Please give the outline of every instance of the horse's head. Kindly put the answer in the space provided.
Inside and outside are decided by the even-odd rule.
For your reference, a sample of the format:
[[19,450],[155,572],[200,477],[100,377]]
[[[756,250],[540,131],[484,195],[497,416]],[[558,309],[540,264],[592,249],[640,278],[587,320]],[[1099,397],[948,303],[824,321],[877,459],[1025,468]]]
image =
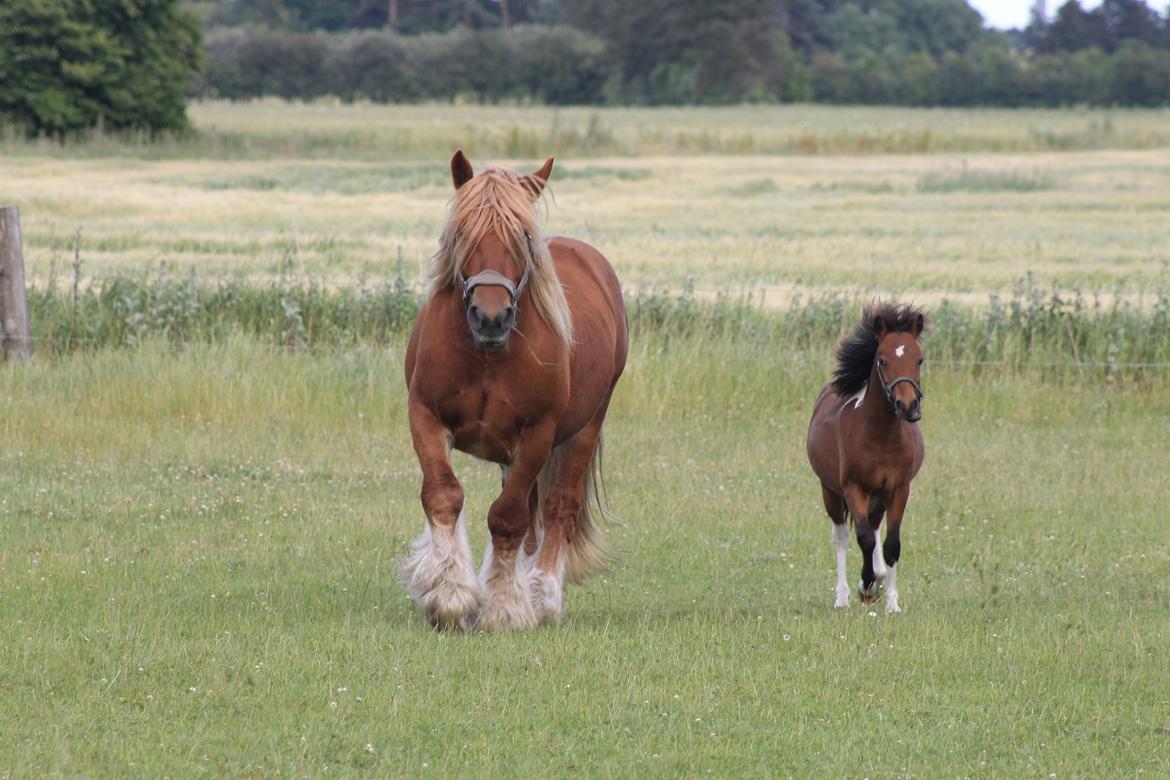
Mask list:
[[[471,207],[477,211],[468,217],[471,227],[463,240],[467,242],[453,281],[459,286],[470,332],[477,346],[483,349],[504,350],[517,322],[517,308],[532,276],[536,259],[533,233],[534,227],[527,226],[515,215],[527,210],[535,214],[535,202],[543,190],[553,167],[553,159],[549,158],[540,169],[530,175],[520,176],[494,168],[479,175],[496,177],[490,197]],[[470,161],[459,149],[450,161],[453,181],[457,193],[472,184],[475,175]]]
[[896,314],[907,314],[907,322],[900,322],[900,316],[892,322],[888,319],[888,312],[874,312],[871,326],[878,343],[875,359],[874,371],[883,393],[892,411],[900,418],[908,422],[917,422],[922,417],[921,402],[924,395],[920,385],[923,356],[918,340],[925,326],[925,316],[921,311],[904,309]]

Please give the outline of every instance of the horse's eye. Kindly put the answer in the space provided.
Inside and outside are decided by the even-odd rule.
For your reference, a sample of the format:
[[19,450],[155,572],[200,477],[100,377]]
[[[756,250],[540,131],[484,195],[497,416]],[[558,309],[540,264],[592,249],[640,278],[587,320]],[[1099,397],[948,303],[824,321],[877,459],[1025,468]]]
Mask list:
[[918,365],[920,366],[923,364],[924,360],[925,359],[921,358],[918,361]]
[[883,359],[879,358],[878,363],[880,367],[886,367],[887,363],[885,359]]

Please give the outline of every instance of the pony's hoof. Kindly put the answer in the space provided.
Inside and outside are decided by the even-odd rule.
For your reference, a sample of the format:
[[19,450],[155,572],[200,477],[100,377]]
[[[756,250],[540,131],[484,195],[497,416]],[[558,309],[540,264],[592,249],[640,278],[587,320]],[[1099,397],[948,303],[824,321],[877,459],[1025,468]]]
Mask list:
[[887,596],[886,607],[886,614],[901,614],[902,610],[898,602],[898,598],[896,592]]
[[835,599],[834,608],[849,608],[849,599],[850,593],[848,588],[845,586],[835,590]]
[[878,584],[875,580],[867,590],[863,582],[859,582],[858,589],[859,600],[865,604],[870,604],[876,602],[878,598]]

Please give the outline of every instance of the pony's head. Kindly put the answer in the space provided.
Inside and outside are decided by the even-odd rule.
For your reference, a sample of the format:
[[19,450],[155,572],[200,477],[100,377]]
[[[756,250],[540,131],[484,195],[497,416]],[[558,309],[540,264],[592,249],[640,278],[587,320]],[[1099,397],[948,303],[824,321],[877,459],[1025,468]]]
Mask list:
[[475,344],[482,349],[503,350],[517,325],[519,305],[523,296],[529,295],[537,313],[567,344],[571,342],[571,316],[545,240],[537,222],[536,205],[554,165],[551,157],[534,174],[524,176],[503,168],[489,168],[476,175],[468,158],[458,149],[450,161],[455,193],[449,204],[449,213],[431,271],[431,293],[453,286],[462,297],[467,323]]
[[921,401],[924,395],[920,385],[923,356],[918,340],[926,326],[926,314],[918,307],[877,302],[867,307],[860,322],[851,336],[843,341],[837,350],[837,364],[833,385],[838,395],[848,396],[858,392],[875,378],[892,412],[906,422],[917,422],[921,417]]

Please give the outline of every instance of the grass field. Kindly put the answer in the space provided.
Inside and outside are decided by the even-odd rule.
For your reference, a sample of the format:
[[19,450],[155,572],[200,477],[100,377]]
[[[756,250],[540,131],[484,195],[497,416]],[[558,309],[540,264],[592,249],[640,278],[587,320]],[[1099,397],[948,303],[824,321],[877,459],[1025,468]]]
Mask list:
[[[0,652],[0,771],[19,776],[98,773],[113,776],[315,774],[329,772],[595,775],[1074,776],[1162,775],[1169,771],[1170,699],[1165,683],[1170,597],[1161,509],[1170,498],[1163,474],[1170,416],[1165,382],[1124,392],[1027,380],[970,382],[962,372],[927,371],[927,461],[908,512],[901,582],[905,614],[894,619],[859,606],[832,611],[833,558],[818,490],[802,454],[807,412],[828,366],[824,355],[696,339],[672,345],[654,336],[640,341],[612,416],[606,451],[613,508],[625,522],[609,531],[624,553],[616,572],[571,593],[566,623],[525,635],[436,636],[414,611],[395,577],[395,560],[421,526],[416,469],[406,433],[398,350],[317,355],[272,352],[249,343],[102,353],[0,374],[6,412],[0,425],[1,621],[10,629]],[[477,551],[485,538],[482,518],[499,482],[495,470],[462,458]]]
[[[291,350],[239,334],[70,352],[0,372],[0,776],[505,776],[1158,777],[1170,774],[1170,583],[1163,507],[1169,505],[1170,373],[1160,364],[1115,375],[1049,365],[1045,344],[1003,341],[1042,356],[1036,367],[973,367],[945,360],[942,332],[924,370],[926,459],[906,516],[899,581],[904,614],[831,609],[834,563],[828,525],[802,443],[812,402],[830,370],[831,330],[814,327],[789,340],[698,326],[681,335],[645,316],[607,426],[606,465],[620,565],[570,594],[566,623],[527,634],[436,635],[415,612],[397,579],[396,562],[423,524],[401,380],[402,338]],[[433,248],[447,195],[447,148],[471,126],[484,130],[464,145],[488,157],[534,164],[544,148],[508,147],[509,128],[547,141],[553,116],[563,129],[548,227],[593,240],[615,261],[628,286],[747,291],[778,301],[807,292],[859,298],[877,291],[980,307],[1030,272],[1038,286],[1139,300],[1166,293],[1165,213],[1170,206],[1170,144],[1162,112],[944,112],[801,108],[590,112],[459,107],[396,108],[196,105],[199,139],[143,147],[101,138],[70,148],[5,140],[0,148],[0,201],[20,203],[31,279],[67,289],[75,231],[81,230],[83,285],[117,274],[196,274],[201,282],[307,279],[339,289],[393,277],[399,259],[415,275]],[[475,552],[481,553],[499,470],[460,456]],[[716,139],[700,149],[682,134]],[[1088,342],[1107,353],[1108,334]]]

